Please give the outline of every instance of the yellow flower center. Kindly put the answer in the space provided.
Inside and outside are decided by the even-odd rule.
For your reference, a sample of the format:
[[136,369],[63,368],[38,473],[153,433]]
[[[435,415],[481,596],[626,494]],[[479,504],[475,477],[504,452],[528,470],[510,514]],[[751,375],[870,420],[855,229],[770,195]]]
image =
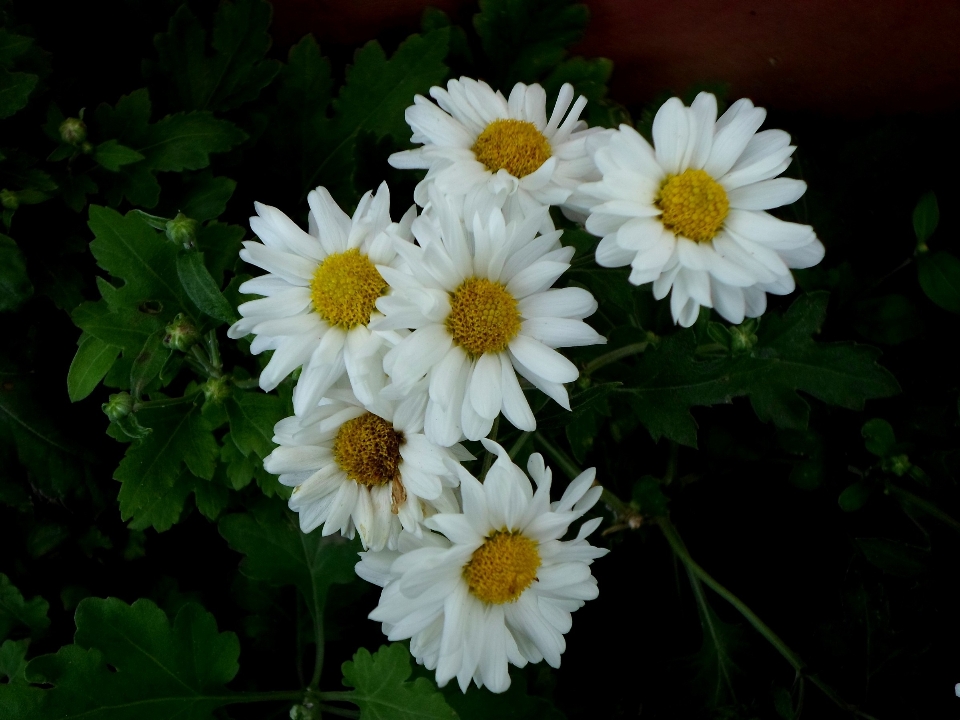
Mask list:
[[470,560],[463,568],[463,575],[471,592],[482,601],[494,604],[501,604],[515,601],[532,583],[541,564],[537,543],[518,532],[500,531],[493,534],[474,552]]
[[662,210],[662,221],[665,227],[677,234],[698,242],[709,242],[714,238],[721,227],[729,211],[729,202],[724,188],[705,171],[698,169],[688,169],[677,175],[668,175],[661,186],[655,202],[656,206]]
[[369,323],[377,299],[384,293],[388,286],[368,257],[357,249],[352,249],[345,252],[330,255],[321,262],[315,272],[311,284],[311,293],[314,309],[330,325],[348,329]]
[[384,485],[390,481],[399,480],[400,448],[404,441],[403,434],[395,430],[391,423],[372,413],[367,413],[343,423],[338,432],[333,445],[333,452],[335,460],[351,479],[360,484],[369,487]]
[[505,168],[515,178],[521,178],[534,172],[552,155],[552,149],[546,137],[530,122],[512,119],[498,119],[489,124],[478,137],[472,149],[477,159],[493,173]]
[[521,321],[517,301],[502,284],[487,279],[474,277],[466,280],[456,289],[450,299],[451,310],[446,320],[446,327],[455,342],[473,358],[489,352],[503,352],[520,330]]

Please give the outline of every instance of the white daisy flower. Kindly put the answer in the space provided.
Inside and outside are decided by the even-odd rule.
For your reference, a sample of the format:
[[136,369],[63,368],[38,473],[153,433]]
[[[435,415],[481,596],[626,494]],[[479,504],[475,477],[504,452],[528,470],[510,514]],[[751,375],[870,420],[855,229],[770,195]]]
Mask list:
[[334,390],[306,415],[287,417],[276,424],[274,441],[280,445],[263,461],[266,471],[279,475],[280,483],[294,487],[288,506],[298,514],[302,531],[306,533],[323,524],[323,536],[339,532],[351,539],[358,530],[365,549],[397,548],[397,538],[403,528],[418,536],[424,516],[437,511],[457,513],[458,503],[451,489],[460,482],[448,464],[473,458],[463,447],[442,448],[428,441],[422,433],[423,407],[426,401],[426,388],[416,388],[401,402],[382,399],[364,406],[349,390]]
[[716,98],[710,93],[700,93],[688,109],[677,97],[667,101],[658,111],[653,124],[653,146],[626,124],[593,154],[604,179],[581,186],[580,192],[595,198],[585,227],[602,238],[595,252],[597,264],[609,267],[631,265],[630,283],[638,285],[652,281],[654,297],[662,300],[672,289],[671,308],[674,320],[686,328],[696,320],[701,306],[714,308],[732,324],[761,315],[766,308],[766,293],[789,294],[795,287],[790,268],[807,268],[820,262],[825,250],[810,226],[782,221],[764,212],[796,201],[806,190],[804,181],[776,177],[788,167],[793,150],[788,133],[778,129],[757,132],[767,113],[746,99],[737,100],[718,121]]
[[[477,213],[486,219],[493,208],[502,208],[509,218],[515,214],[528,215],[543,206],[562,205],[581,182],[600,178],[585,146],[586,138],[603,130],[589,127],[579,117],[587,102],[581,95],[572,105],[574,90],[570,84],[563,84],[549,120],[546,114],[546,93],[540,85],[516,84],[507,99],[484,82],[464,77],[448,81],[446,89],[435,86],[429,90],[437,105],[419,95],[415,97],[415,104],[406,110],[405,117],[413,132],[411,141],[424,147],[393,154],[388,161],[395,167],[405,169],[428,169],[427,177],[417,187],[414,200],[423,207],[428,200],[428,187],[435,183],[444,194],[454,197],[462,204],[462,216],[469,219]],[[544,232],[554,230],[549,214],[542,218]]]
[[425,436],[447,447],[465,436],[474,441],[487,435],[500,411],[517,429],[535,430],[536,421],[517,379],[517,373],[567,409],[571,406],[563,384],[578,378],[578,368],[553,348],[605,343],[606,339],[581,320],[595,311],[598,304],[588,291],[578,288],[549,289],[568,267],[574,251],[559,245],[559,230],[536,237],[546,207],[520,221],[505,222],[502,212],[495,208],[482,220],[476,215],[468,233],[455,209],[434,191],[431,215],[418,217],[411,228],[420,246],[398,241],[397,249],[407,262],[407,271],[378,267],[394,292],[376,302],[384,317],[371,326],[377,330],[414,329],[385,355],[384,366],[396,393],[402,394],[426,377],[430,393],[426,408]]
[[485,439],[484,446],[499,456],[482,484],[460,468],[463,514],[438,513],[425,521],[425,525],[437,533],[424,533],[420,539],[403,533],[399,552],[363,553],[356,569],[359,576],[384,588],[379,602],[369,618],[383,622],[383,631],[391,641],[410,638],[410,651],[419,663],[436,672],[436,681],[442,687],[455,676],[464,693],[472,680],[496,693],[509,688],[508,662],[520,667],[545,659],[550,666],[558,668],[565,645],[564,634],[571,629],[571,613],[599,594],[589,564],[609,551],[589,545],[585,538],[600,525],[600,517],[583,523],[575,540],[561,541],[571,523],[584,515],[598,500],[603,489],[593,486],[595,469],[586,470],[568,486],[560,501],[550,504],[551,473],[538,453],[531,455],[527,470],[538,486],[533,494],[529,480],[498,444]]
[[265,296],[238,306],[242,318],[228,330],[228,336],[235,339],[251,333],[257,335],[250,347],[254,354],[273,349],[274,354],[260,376],[261,389],[271,391],[294,369],[304,367],[293,394],[295,412],[300,415],[310,409],[337,380],[346,373],[357,396],[369,402],[385,384],[379,353],[385,337],[368,329],[372,320],[379,316],[374,304],[389,288],[376,266],[399,267],[395,243],[410,242],[409,228],[415,216],[415,209],[396,224],[389,218],[389,188],[383,182],[374,196],[370,191],[363,196],[352,219],[341,211],[325,188],[320,187],[308,194],[311,233],[304,232],[280,210],[256,202],[257,215],[250,219],[251,228],[262,242],[246,241],[240,258],[268,272],[239,286],[241,292]]

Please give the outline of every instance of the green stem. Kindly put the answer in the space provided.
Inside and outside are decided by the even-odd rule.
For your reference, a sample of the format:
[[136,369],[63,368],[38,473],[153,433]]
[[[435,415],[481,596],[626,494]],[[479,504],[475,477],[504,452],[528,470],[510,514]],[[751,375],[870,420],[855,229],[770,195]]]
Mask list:
[[318,685],[322,672],[324,661],[324,647],[325,643],[323,623],[323,618],[321,614],[320,617],[315,619],[314,625],[315,627],[316,652],[314,670],[309,687],[315,689]]
[[584,366],[583,375],[588,376],[597,370],[607,365],[618,361],[624,358],[644,352],[649,344],[647,341],[631,344],[618,348],[593,359]]
[[508,452],[511,459],[514,459],[528,439],[532,434],[533,432],[523,431],[511,447]]
[[865,720],[877,720],[872,716],[864,713],[842,699],[831,687],[814,675],[805,672],[807,666],[795,652],[741,600],[717,581],[693,560],[671,521],[664,516],[656,520],[664,535],[677,557],[686,565],[688,572],[698,580],[704,583],[730,604],[779,652],[796,671],[808,679],[839,707]]
[[327,692],[320,692],[314,694],[320,701],[346,702],[355,703],[355,691],[331,691]]
[[150,409],[173,406],[193,401],[196,396],[202,391],[198,388],[192,392],[188,393],[181,397],[169,398],[164,398],[156,400],[138,402],[133,405],[133,413],[143,409]]
[[572,480],[574,479],[582,472],[573,460],[562,450],[554,444],[540,432],[535,432],[534,437],[535,443],[539,445],[554,463]]
[[259,377],[255,377],[246,379],[243,380],[233,379],[233,383],[237,388],[244,389],[253,389],[259,387]]
[[[493,462],[494,453],[487,451],[484,457],[478,478],[482,483]],[[498,415],[494,421],[488,437],[492,441],[496,441],[499,427],[500,416]]]
[[888,482],[886,486],[885,492],[893,496],[902,502],[913,506],[933,517],[939,520],[953,529],[960,532],[960,523],[955,519],[930,502],[921,498],[906,490]]
[[318,706],[322,712],[341,717],[350,718],[360,718],[362,714],[358,711],[319,703]]
[[605,487],[602,492],[600,500],[609,507],[616,517],[628,517],[636,514],[636,511]]
[[258,692],[242,693],[235,695],[216,697],[203,697],[204,700],[222,701],[228,704],[240,704],[262,702],[271,702],[288,701],[299,702],[303,701],[305,695],[303,691],[269,691],[267,692]]
[[205,342],[211,365],[220,373],[222,370],[222,363],[220,354],[218,341],[216,335],[216,330],[210,330],[205,338]]
[[221,374],[219,370],[212,365],[205,352],[201,349],[200,345],[196,344],[190,348],[189,358],[199,365],[207,376],[211,378],[219,378]]

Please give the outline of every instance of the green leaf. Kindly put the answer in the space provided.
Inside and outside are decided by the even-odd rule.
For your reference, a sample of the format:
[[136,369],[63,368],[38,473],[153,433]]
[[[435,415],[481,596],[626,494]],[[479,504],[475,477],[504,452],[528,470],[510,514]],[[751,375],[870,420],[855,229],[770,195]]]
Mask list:
[[865,447],[871,453],[879,457],[883,457],[889,454],[894,450],[896,442],[895,435],[892,427],[886,420],[875,418],[866,422],[861,429],[861,433],[865,440]]
[[230,110],[255,99],[280,70],[280,62],[263,59],[272,42],[267,32],[270,22],[271,6],[258,0],[239,0],[220,5],[215,17],[211,53],[206,49],[206,33],[187,5],[182,5],[171,19],[166,33],[158,34],[154,41],[159,57],[159,65],[173,83],[178,106],[190,109]]
[[248,513],[227,515],[219,521],[219,530],[232,549],[246,556],[240,566],[240,572],[247,577],[273,585],[294,585],[306,601],[315,622],[321,621],[330,587],[334,584],[344,584],[356,580],[354,569],[357,560],[358,542],[346,542],[340,535],[322,537],[320,527],[308,534],[301,532],[295,517],[284,508],[282,503],[274,501],[261,504]]
[[25,657],[30,642],[28,638],[20,641],[7,640],[0,645],[0,677],[6,677],[9,684],[14,685],[26,685],[25,671],[27,664]]
[[634,375],[620,392],[629,398],[633,411],[655,439],[663,436],[689,446],[696,447],[696,424],[689,410],[692,406],[726,403],[736,396],[748,396],[759,419],[787,428],[806,428],[810,406],[797,392],[803,392],[829,404],[861,410],[866,400],[893,395],[900,389],[892,375],[876,363],[879,352],[870,347],[851,343],[815,343],[812,338],[820,329],[825,318],[828,293],[818,292],[800,296],[782,317],[768,314],[757,332],[760,341],[750,352],[708,360],[695,360],[697,344],[695,329],[679,331],[662,339],[658,347],[648,348],[639,359]]
[[936,229],[939,221],[939,210],[936,196],[932,191],[928,191],[919,200],[913,212],[913,225],[918,244],[924,244],[932,235]]
[[903,295],[893,294],[876,298],[872,298],[857,302],[853,314],[854,327],[869,341],[886,344],[899,344],[920,334],[924,329],[924,317],[914,303]]
[[0,119],[8,118],[27,105],[29,97],[35,87],[39,79],[37,75],[20,72],[12,72],[0,68]]
[[227,411],[230,422],[230,435],[236,446],[245,457],[253,454],[262,459],[276,448],[273,442],[274,426],[288,414],[281,399],[275,395],[254,391],[246,391],[236,390],[226,404]]
[[88,334],[104,343],[124,349],[125,352],[138,353],[151,335],[163,328],[163,321],[156,315],[140,312],[126,308],[119,308],[112,311],[104,301],[83,303],[74,310],[71,316],[75,324]]
[[0,28],[0,67],[9,68],[12,62],[30,49],[34,42],[32,38],[16,34],[9,31],[5,28]]
[[25,627],[34,635],[46,629],[50,623],[47,614],[49,607],[49,603],[39,596],[27,601],[5,574],[0,573],[0,640],[6,639],[14,628]]
[[315,164],[305,188],[321,184],[339,189],[340,197],[353,192],[352,179],[354,155],[358,134],[368,132],[378,138],[391,137],[398,143],[407,143],[411,134],[404,115],[415,94],[426,94],[430,87],[439,83],[447,76],[447,67],[443,62],[448,50],[449,29],[443,28],[423,35],[410,35],[388,60],[381,46],[373,40],[357,52],[353,66],[347,69],[345,82],[334,105],[335,115],[329,135],[321,153],[323,159]]
[[412,682],[407,681],[411,674],[410,654],[403,644],[395,643],[382,647],[374,654],[361,647],[352,660],[344,663],[342,667],[344,686],[356,688],[349,694],[349,701],[359,706],[361,711],[361,720],[425,720],[456,719],[458,714],[446,703],[443,696],[428,679],[421,677]]
[[474,26],[479,36],[489,67],[489,71],[496,79],[496,87],[508,91],[517,82],[533,83],[539,80],[542,74],[556,67],[566,54],[566,47],[580,41],[590,16],[586,5],[573,3],[569,0],[529,0],[523,3],[512,0],[480,0],[480,13],[474,17]]
[[208,720],[215,709],[229,703],[232,693],[225,686],[238,672],[239,641],[233,632],[219,633],[213,616],[195,603],[184,604],[172,625],[162,610],[148,600],[140,599],[131,606],[115,598],[105,599],[86,598],[77,607],[75,644],[63,647],[54,655],[41,656],[29,662],[26,675],[29,682],[54,686],[43,692],[39,718],[99,720],[170,720]]
[[725,622],[719,618],[706,599],[703,589],[698,580],[690,576],[691,584],[697,603],[703,635],[702,645],[696,656],[698,675],[697,687],[707,694],[707,702],[712,708],[720,705],[734,697],[733,680],[740,672],[732,657],[743,644],[743,632],[742,628]]
[[920,573],[925,569],[926,561],[930,554],[928,550],[896,541],[883,538],[857,538],[856,543],[866,558],[871,564],[889,574],[905,578],[914,576]]
[[167,319],[180,311],[190,312],[192,306],[185,291],[177,278],[177,247],[149,225],[134,210],[124,216],[110,209],[94,205],[90,207],[89,227],[96,237],[90,244],[90,249],[100,266],[114,276],[125,281],[124,285],[107,299],[112,308],[125,307],[135,309],[148,300],[163,303],[162,314]]
[[215,176],[209,171],[204,171],[189,178],[185,183],[185,199],[177,209],[185,215],[199,222],[203,222],[217,218],[225,211],[226,205],[232,196],[236,186],[236,182],[228,178]]
[[122,483],[119,495],[121,519],[130,521],[130,528],[141,529],[152,526],[159,531],[166,530],[178,521],[185,499],[193,489],[192,478],[182,472],[183,464],[195,476],[209,481],[213,476],[220,451],[208,425],[197,406],[189,403],[142,409],[137,414],[138,421],[153,432],[132,443],[114,474],[114,478]]
[[864,506],[872,493],[873,487],[871,484],[863,481],[859,481],[850,485],[842,491],[838,499],[838,503],[842,510],[846,512],[855,512]]
[[27,274],[25,260],[15,241],[6,235],[0,234],[0,312],[13,310],[32,295],[34,288]]
[[106,169],[115,172],[119,172],[121,166],[131,164],[144,159],[142,154],[132,149],[120,144],[115,140],[109,140],[98,145],[94,151],[94,158],[97,163]]
[[245,234],[245,229],[239,226],[212,222],[198,229],[196,242],[198,250],[204,253],[205,264],[218,287],[222,284],[225,271],[236,262],[243,238]]
[[109,344],[92,335],[84,334],[81,338],[77,352],[68,370],[67,381],[68,394],[72,403],[88,397],[99,384],[115,362],[120,352],[120,347]]
[[184,170],[198,170],[209,166],[209,154],[229,150],[244,140],[247,136],[230,121],[216,119],[211,112],[190,112],[169,116],[148,127],[136,149],[145,156],[147,165],[153,170],[180,172]]
[[164,346],[163,339],[165,330],[159,329],[148,337],[142,348],[134,359],[131,369],[130,380],[130,391],[134,398],[139,398],[147,385],[159,375],[164,365],[172,353],[171,349]]
[[[462,692],[456,682],[448,683],[441,691],[446,701],[461,720],[489,720],[493,718],[497,720],[564,720],[564,715],[546,699],[535,695],[528,694],[526,679],[522,673],[515,670],[511,673],[511,685],[504,693],[494,693],[485,688],[479,688],[471,684],[466,693]],[[425,673],[421,668],[415,668],[414,673]]]
[[177,260],[177,271],[181,284],[192,301],[201,311],[214,318],[226,323],[232,323],[236,321],[236,313],[221,293],[216,283],[204,264],[204,255],[200,252],[188,252],[179,256]]
[[956,313],[960,313],[960,259],[948,252],[937,252],[932,254],[924,254],[917,258],[919,282],[925,294],[935,303],[946,310]]

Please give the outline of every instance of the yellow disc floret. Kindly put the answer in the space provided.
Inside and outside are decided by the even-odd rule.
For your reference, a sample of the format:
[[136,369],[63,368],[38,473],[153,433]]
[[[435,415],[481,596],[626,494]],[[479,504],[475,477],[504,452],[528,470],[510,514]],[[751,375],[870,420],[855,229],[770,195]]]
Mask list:
[[368,324],[377,299],[385,292],[388,286],[369,258],[357,249],[351,249],[344,252],[330,255],[322,261],[315,271],[311,284],[311,295],[315,311],[331,325],[347,329]]
[[490,171],[495,173],[501,169],[505,169],[516,178],[521,178],[534,172],[552,155],[552,149],[546,137],[530,122],[512,119],[498,119],[489,124],[478,137],[472,149],[478,161],[485,165]]
[[333,457],[349,478],[364,486],[370,487],[383,485],[400,478],[399,467],[401,461],[400,448],[404,440],[402,433],[395,430],[391,423],[372,413],[368,412],[342,424],[333,443]]
[[541,564],[537,543],[518,532],[500,531],[492,534],[473,554],[470,560],[463,568],[463,575],[471,592],[482,601],[494,604],[501,604],[517,600],[536,578],[537,571]]
[[455,342],[473,358],[489,352],[503,352],[520,330],[521,322],[517,301],[501,283],[482,278],[473,277],[466,280],[454,291],[450,299],[451,310],[446,320],[446,327]]
[[720,229],[729,211],[729,201],[724,188],[706,172],[699,169],[688,169],[677,175],[668,175],[660,188],[655,203],[662,211],[662,221],[665,227],[676,234],[698,242],[710,242]]

